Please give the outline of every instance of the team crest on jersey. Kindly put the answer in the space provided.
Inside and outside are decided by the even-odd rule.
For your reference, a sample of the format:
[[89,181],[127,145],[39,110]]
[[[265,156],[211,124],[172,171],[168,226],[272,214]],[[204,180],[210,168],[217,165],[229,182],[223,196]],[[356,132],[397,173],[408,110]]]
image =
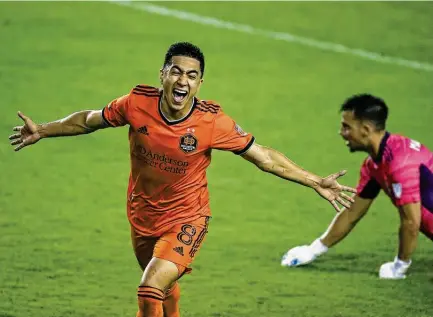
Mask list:
[[242,128],[237,124],[235,124],[235,129],[238,134],[242,136],[246,136],[247,134],[248,133],[244,132]]
[[399,199],[400,197],[401,199],[402,191],[402,187],[400,183],[394,183],[393,182],[392,187],[394,194],[394,196]]
[[190,133],[188,133],[180,137],[180,147],[182,151],[188,154],[196,150],[198,145],[198,141],[196,137],[192,134]]

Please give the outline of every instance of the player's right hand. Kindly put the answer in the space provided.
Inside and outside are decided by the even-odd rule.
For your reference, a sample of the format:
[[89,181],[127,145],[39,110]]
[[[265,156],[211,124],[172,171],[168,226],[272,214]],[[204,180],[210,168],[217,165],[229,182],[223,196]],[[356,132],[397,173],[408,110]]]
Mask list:
[[39,141],[41,137],[38,131],[38,126],[29,118],[19,111],[18,116],[23,120],[24,124],[23,126],[17,126],[13,128],[13,131],[17,131],[19,132],[9,136],[9,140],[11,140],[11,145],[18,145],[14,148],[15,152],[20,150],[24,147],[35,143]]
[[320,238],[318,238],[309,245],[298,246],[291,249],[287,252],[284,255],[281,262],[281,266],[291,267],[295,267],[305,265],[310,263],[314,261],[318,257],[328,251],[328,246],[324,245]]
[[290,267],[295,267],[305,265],[309,263],[310,263],[316,259],[316,256],[311,247],[307,245],[302,245],[304,246],[298,246],[291,249],[283,255],[281,262],[282,267],[283,266]]

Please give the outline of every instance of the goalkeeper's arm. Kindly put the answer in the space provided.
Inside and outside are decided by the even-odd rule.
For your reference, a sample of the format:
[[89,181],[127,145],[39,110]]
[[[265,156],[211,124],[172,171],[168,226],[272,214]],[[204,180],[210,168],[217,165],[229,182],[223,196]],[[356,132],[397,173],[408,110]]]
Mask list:
[[308,264],[315,260],[319,256],[327,252],[329,247],[331,247],[336,244],[347,236],[357,223],[367,212],[373,200],[362,198],[358,196],[355,196],[355,200],[349,209],[346,209],[336,215],[325,233],[321,237],[316,239],[309,245],[298,246],[291,249],[283,255],[281,263],[283,266],[292,267],[296,267]]
[[326,231],[320,238],[313,242],[312,247],[320,247],[321,245],[327,249],[338,243],[348,235],[358,222],[367,212],[373,201],[373,199],[366,199],[355,195],[355,200],[349,209],[346,209],[336,215]]

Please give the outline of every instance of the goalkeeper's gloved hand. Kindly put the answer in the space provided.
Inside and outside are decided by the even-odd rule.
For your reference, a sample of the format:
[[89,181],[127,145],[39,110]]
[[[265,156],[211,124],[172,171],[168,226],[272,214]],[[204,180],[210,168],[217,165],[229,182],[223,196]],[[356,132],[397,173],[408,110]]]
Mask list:
[[407,262],[401,260],[396,256],[393,262],[388,262],[381,265],[379,272],[379,277],[382,279],[405,279],[406,277],[405,273],[406,273],[409,268],[411,264],[411,259]]
[[281,266],[294,267],[305,265],[312,262],[319,256],[327,252],[328,248],[322,243],[320,239],[316,239],[314,242],[309,245],[298,246],[291,249],[284,254],[281,261]]

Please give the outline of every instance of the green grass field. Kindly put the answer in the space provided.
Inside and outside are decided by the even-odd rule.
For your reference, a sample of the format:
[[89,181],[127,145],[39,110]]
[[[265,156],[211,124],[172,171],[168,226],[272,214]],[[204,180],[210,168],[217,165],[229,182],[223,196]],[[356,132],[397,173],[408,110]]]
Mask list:
[[[44,140],[33,147],[14,153],[7,139],[13,126],[20,124],[15,111],[20,110],[38,122],[52,121],[82,109],[100,109],[115,97],[126,93],[138,83],[158,85],[158,73],[166,50],[173,41],[188,40],[201,46],[207,58],[205,82],[200,93],[200,98],[216,100],[245,130],[253,133],[259,143],[274,147],[304,167],[321,175],[326,175],[344,168],[350,171],[341,181],[354,187],[364,154],[349,154],[337,132],[339,125],[338,106],[352,93],[369,92],[382,96],[390,106],[389,130],[408,135],[433,148],[433,72],[389,64],[301,45],[180,20],[110,3],[34,2],[1,2],[0,7],[0,85],[2,110],[0,152],[0,317],[136,316],[136,290],[141,274],[130,245],[128,224],[125,213],[125,195],[129,170],[127,128],[111,129],[80,137]],[[378,267],[395,256],[397,244],[398,215],[390,201],[382,195],[351,236],[311,266],[299,269],[280,268],[280,257],[289,247],[310,242],[323,232],[334,215],[333,209],[310,190],[262,173],[252,165],[230,153],[216,152],[208,174],[213,215],[207,240],[193,265],[194,273],[182,279],[182,317],[220,316],[379,317],[433,317],[433,250],[431,241],[421,236],[409,279],[402,281],[382,281],[377,278]],[[224,2],[169,2],[158,5],[248,25],[267,30],[285,32],[425,63],[433,64],[433,3],[378,2],[374,3]]]

